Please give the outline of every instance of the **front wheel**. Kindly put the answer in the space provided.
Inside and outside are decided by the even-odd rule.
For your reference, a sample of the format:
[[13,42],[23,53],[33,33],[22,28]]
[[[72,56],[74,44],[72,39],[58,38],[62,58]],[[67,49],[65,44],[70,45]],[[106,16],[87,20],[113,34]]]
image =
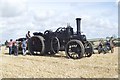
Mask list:
[[79,59],[83,57],[84,51],[84,47],[81,41],[77,40],[72,40],[68,42],[65,49],[66,55],[70,58],[75,59]]

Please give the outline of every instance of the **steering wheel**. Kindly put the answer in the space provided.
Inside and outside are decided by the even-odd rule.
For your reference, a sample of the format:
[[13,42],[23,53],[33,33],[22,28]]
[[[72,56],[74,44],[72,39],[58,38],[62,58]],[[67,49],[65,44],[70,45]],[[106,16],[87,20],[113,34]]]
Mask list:
[[47,30],[44,32],[44,36],[45,35],[52,32],[51,30]]

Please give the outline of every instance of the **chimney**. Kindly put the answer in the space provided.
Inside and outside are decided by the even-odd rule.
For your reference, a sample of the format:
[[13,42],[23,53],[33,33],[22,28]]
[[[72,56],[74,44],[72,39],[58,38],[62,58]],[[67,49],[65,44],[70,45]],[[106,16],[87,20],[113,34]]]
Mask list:
[[77,26],[77,34],[81,34],[81,27],[80,26],[81,22],[81,18],[76,18]]

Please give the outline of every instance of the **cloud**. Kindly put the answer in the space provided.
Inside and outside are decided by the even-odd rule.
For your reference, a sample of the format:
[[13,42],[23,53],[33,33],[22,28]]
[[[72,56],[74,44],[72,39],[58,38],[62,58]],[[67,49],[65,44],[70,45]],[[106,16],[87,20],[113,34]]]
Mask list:
[[100,38],[99,37],[105,38],[107,36],[112,36],[113,34],[118,35],[118,26],[117,22],[115,22],[113,21],[117,19],[114,18],[113,20],[110,20],[111,17],[116,17],[114,16],[106,16],[108,17],[104,16],[102,17],[96,16],[98,17],[94,16],[90,16],[90,17],[85,18],[87,19],[83,19],[82,24],[82,32],[86,33],[87,37],[89,38],[93,37],[91,38],[98,38],[96,37]]
[[44,2],[51,2],[49,3],[54,2],[59,2],[57,3],[64,2],[115,2],[115,0],[31,0],[31,2],[34,2],[35,1],[39,3]]
[[26,8],[25,3],[23,0],[0,0],[0,16],[3,17],[8,17],[6,18],[11,17],[15,17],[20,15],[24,13]]
[[55,16],[55,12],[52,10],[38,10],[40,11],[35,11],[33,16],[35,17],[33,18],[39,21],[44,21],[49,19]]
[[116,0],[116,3],[120,2],[120,0]]
[[[15,39],[20,37],[24,37],[28,30],[31,30],[31,36],[33,32],[43,32],[46,30],[51,29],[54,31],[59,27],[66,27],[68,22],[74,29],[75,32],[76,30],[76,22],[75,18],[80,17],[82,18],[81,26],[82,30],[82,32],[86,34],[87,38],[91,38],[102,37],[110,36],[113,34],[117,34],[118,27],[117,22],[117,6],[113,6],[113,3],[68,3],[65,2],[61,3],[39,3],[39,0],[34,0],[36,1],[30,0],[7,0],[2,0],[2,5],[1,5],[0,6],[0,33],[2,33],[2,41],[8,40],[12,38]],[[6,14],[3,14],[4,10],[6,10],[5,13]],[[5,5],[5,4],[9,4],[6,6]],[[8,9],[7,7],[8,5],[9,7]],[[3,11],[1,10],[2,8],[3,10]],[[0,5],[1,3],[0,1]],[[4,6],[3,4],[4,2]],[[22,6],[24,7],[21,7]]]

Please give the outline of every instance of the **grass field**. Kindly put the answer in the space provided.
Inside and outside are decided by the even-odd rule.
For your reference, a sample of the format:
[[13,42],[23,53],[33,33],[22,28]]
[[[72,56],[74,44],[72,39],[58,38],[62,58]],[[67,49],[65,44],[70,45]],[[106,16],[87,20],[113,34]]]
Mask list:
[[8,48],[6,51],[4,46],[3,48],[2,46],[2,50],[0,54],[0,70],[1,74],[0,77],[3,78],[118,78],[118,47],[115,48],[115,52],[113,53],[109,53],[105,54],[101,53],[102,54],[97,54],[97,53],[92,55],[91,57],[87,58],[85,57],[81,59],[75,60],[66,58],[64,52],[58,52],[61,53],[53,57],[47,56],[37,56],[31,55],[33,56],[27,55],[26,56],[20,55],[16,56],[12,55],[8,55]]

